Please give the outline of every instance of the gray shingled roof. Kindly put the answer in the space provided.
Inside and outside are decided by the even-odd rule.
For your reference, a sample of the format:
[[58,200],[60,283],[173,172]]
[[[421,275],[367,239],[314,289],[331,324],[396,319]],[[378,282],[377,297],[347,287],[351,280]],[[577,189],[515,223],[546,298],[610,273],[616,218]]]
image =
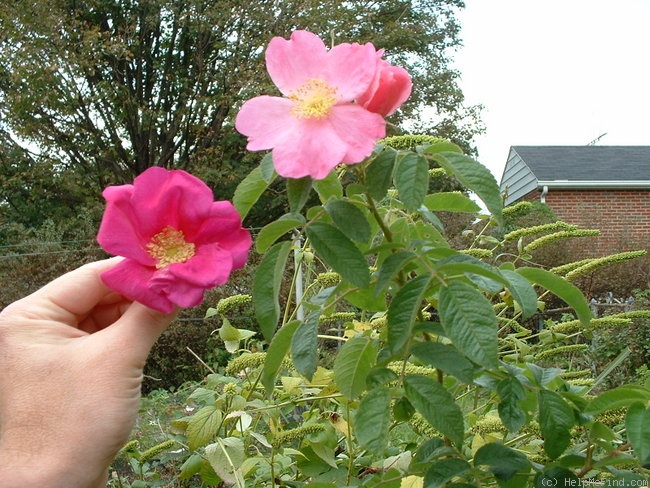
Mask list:
[[567,180],[572,181],[627,181],[650,180],[650,146],[512,146],[539,181]]

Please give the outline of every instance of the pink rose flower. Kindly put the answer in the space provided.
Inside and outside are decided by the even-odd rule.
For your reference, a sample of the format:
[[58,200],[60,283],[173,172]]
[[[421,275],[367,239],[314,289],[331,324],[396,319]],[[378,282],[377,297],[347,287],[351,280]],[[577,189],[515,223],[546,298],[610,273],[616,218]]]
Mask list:
[[411,93],[412,87],[412,81],[410,75],[404,68],[397,66],[393,66],[389,63],[381,58],[383,54],[383,49],[377,52],[377,68],[375,76],[372,83],[367,91],[358,98],[358,103],[368,110],[380,114],[385,117],[391,115],[407,100]]
[[371,43],[363,45],[346,43],[340,44],[329,50],[316,35],[305,31],[294,31],[289,40],[278,37],[272,39],[265,53],[269,75],[284,97],[262,96],[251,99],[243,105],[236,118],[236,129],[248,137],[248,149],[254,151],[271,149],[274,165],[279,175],[291,178],[310,176],[315,179],[325,178],[334,167],[341,163],[352,164],[360,162],[371,153],[377,140],[385,137],[385,121],[381,115],[365,108],[354,101],[369,90],[375,79],[377,68],[377,52]]
[[245,264],[252,241],[249,232],[241,227],[241,218],[231,203],[226,201],[215,201],[211,190],[204,182],[184,171],[152,167],[136,177],[132,185],[110,186],[103,191],[107,204],[97,237],[99,243],[107,252],[127,258],[102,275],[102,279],[109,288],[127,297],[164,313],[172,312],[174,306],[191,307],[200,304],[206,290],[226,283],[232,270],[240,268]]

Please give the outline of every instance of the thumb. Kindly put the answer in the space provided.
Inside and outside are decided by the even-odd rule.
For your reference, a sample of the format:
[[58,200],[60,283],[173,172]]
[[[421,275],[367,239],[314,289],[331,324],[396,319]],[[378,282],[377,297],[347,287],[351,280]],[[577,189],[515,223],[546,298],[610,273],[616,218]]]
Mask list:
[[129,353],[136,362],[143,364],[156,340],[177,315],[176,311],[170,314],[166,314],[152,309],[138,302],[133,302],[122,316],[111,326],[105,330],[111,334],[117,348],[124,353]]

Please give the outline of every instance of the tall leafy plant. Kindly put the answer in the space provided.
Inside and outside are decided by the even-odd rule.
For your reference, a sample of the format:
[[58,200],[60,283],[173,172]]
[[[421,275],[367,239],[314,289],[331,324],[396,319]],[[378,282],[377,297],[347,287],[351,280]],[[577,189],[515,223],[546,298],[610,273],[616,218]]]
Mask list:
[[[320,488],[355,486],[407,487],[552,486],[606,477],[621,483],[640,483],[649,472],[649,387],[629,384],[598,394],[589,372],[558,368],[547,360],[582,349],[576,338],[591,335],[605,319],[593,319],[584,296],[565,275],[577,272],[575,267],[550,271],[526,264],[523,243],[520,254],[498,254],[506,242],[543,232],[540,228],[513,231],[497,241],[488,232],[502,225],[504,211],[497,183],[487,169],[448,142],[437,142],[406,151],[379,145],[370,158],[358,165],[340,167],[324,180],[286,180],[291,211],[260,230],[255,247],[263,256],[252,286],[252,300],[262,336],[263,351],[239,350],[252,335],[229,321],[227,307],[217,307],[210,314],[223,316],[222,336],[238,354],[223,374],[212,374],[190,397],[194,413],[175,422],[172,439],[186,447],[180,478],[200,477],[203,482],[236,486],[300,486]],[[491,216],[481,216],[484,228],[466,250],[455,250],[448,244],[436,211],[476,212],[479,208],[466,195],[455,192],[427,193],[431,167],[438,165],[482,199]],[[269,156],[239,185],[234,204],[244,216],[276,176]],[[534,319],[551,294],[567,303],[575,319],[537,330]],[[305,208],[310,192],[316,192],[321,204]],[[629,321],[624,314],[607,320]]]

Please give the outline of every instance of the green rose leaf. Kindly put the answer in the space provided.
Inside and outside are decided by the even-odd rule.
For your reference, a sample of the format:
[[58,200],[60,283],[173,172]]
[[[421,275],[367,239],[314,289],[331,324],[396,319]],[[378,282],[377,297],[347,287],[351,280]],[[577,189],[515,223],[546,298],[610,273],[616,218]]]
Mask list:
[[390,391],[388,387],[380,387],[369,391],[361,401],[354,419],[354,430],[357,440],[361,446],[373,453],[382,453],[386,449],[389,439],[389,429],[391,422],[390,402],[391,403]]
[[272,393],[277,374],[285,357],[291,346],[293,335],[301,322],[297,321],[293,321],[286,324],[277,331],[272,340],[268,348],[266,357],[262,372],[261,379],[262,384],[268,395]]
[[422,301],[431,280],[430,275],[421,275],[413,279],[397,291],[387,311],[387,340],[390,351],[394,354],[400,353],[410,338],[412,329],[418,314],[422,307]]
[[364,256],[351,240],[346,237],[339,229],[325,222],[315,222],[306,227],[306,233],[314,249],[328,266],[355,285],[361,288],[367,287],[370,280],[370,275],[367,262]]
[[436,381],[428,377],[419,375],[407,375],[404,379],[404,387],[407,398],[419,413],[437,430],[447,437],[458,447],[462,445],[464,434],[464,420],[462,412],[449,391]]
[[429,181],[429,165],[427,159],[416,153],[410,152],[401,152],[397,155],[395,171],[393,176],[395,185],[398,191],[400,201],[405,205],[408,210],[415,211],[420,208],[428,191]]
[[302,178],[290,178],[286,180],[288,201],[291,213],[299,213],[306,203],[312,188],[312,179],[307,176]]
[[217,433],[222,421],[222,413],[215,405],[209,405],[200,409],[189,419],[185,433],[188,439],[189,449],[194,450],[205,445],[214,438]]
[[520,429],[524,424],[526,420],[526,415],[520,405],[520,401],[527,395],[521,383],[517,378],[509,377],[501,380],[497,383],[496,390],[501,400],[498,405],[498,412],[501,420],[507,429],[514,432]]
[[205,447],[205,456],[217,475],[228,485],[232,486],[236,484],[243,486],[243,478],[239,469],[245,458],[245,449],[242,439],[234,437],[220,438],[215,443]]
[[583,294],[576,286],[562,278],[550,272],[540,268],[526,267],[520,268],[515,271],[520,274],[528,280],[542,286],[563,300],[574,309],[580,320],[584,325],[588,325],[592,317],[592,314],[588,304]]
[[420,342],[413,345],[411,351],[418,359],[435,367],[457,378],[466,383],[471,383],[478,368],[457,350],[453,345],[433,342]]
[[469,213],[476,213],[480,211],[480,207],[475,202],[465,195],[459,192],[441,192],[427,195],[424,200],[424,204],[430,211],[445,211]]
[[321,202],[323,204],[333,197],[338,198],[342,197],[343,193],[343,189],[339,178],[336,171],[331,171],[326,178],[319,180],[314,180],[312,184],[314,189],[317,193]]
[[[456,477],[461,476],[469,471],[471,467],[467,461],[457,458],[449,458],[436,461],[430,466],[425,475],[424,480],[424,486],[428,488],[435,488],[447,486],[446,483]],[[453,486],[458,486],[454,484]]]
[[544,441],[544,450],[551,459],[555,459],[563,453],[570,443],[570,429],[573,427],[575,418],[573,410],[565,400],[557,393],[550,390],[542,389],[538,392],[539,418],[540,427]]
[[336,199],[332,199],[325,204],[325,208],[337,228],[345,234],[350,240],[362,243],[366,242],[370,239],[371,231],[370,225],[364,213],[355,205],[345,200]]
[[522,453],[502,444],[494,443],[488,443],[479,448],[474,457],[473,462],[475,466],[485,465],[489,467],[497,479],[506,481],[514,476],[517,472],[529,471],[531,466],[527,457]]
[[340,350],[336,357],[333,368],[335,381],[341,393],[347,398],[351,400],[357,398],[366,388],[366,379],[375,362],[377,355],[377,350],[375,346],[368,337],[361,335],[356,335],[347,341]]
[[384,198],[392,182],[392,177],[397,151],[387,147],[373,159],[366,169],[366,183],[368,192],[373,199],[378,201]]
[[522,314],[522,318],[526,319],[534,314],[537,310],[538,303],[537,294],[534,289],[530,284],[530,282],[521,275],[513,271],[504,269],[500,271],[502,276],[508,280],[508,289],[521,308]]
[[650,408],[646,408],[643,403],[639,402],[630,406],[626,415],[625,424],[628,439],[634,450],[635,455],[646,469],[650,468]]
[[624,385],[604,392],[589,402],[585,409],[585,413],[592,415],[597,415],[606,411],[629,406],[637,402],[645,402],[650,400],[650,391],[644,387],[636,385]]
[[261,164],[250,172],[238,185],[233,196],[233,204],[243,220],[262,194],[274,179],[276,175],[274,170],[270,153],[263,158]]
[[278,322],[280,314],[279,294],[280,286],[289,252],[291,247],[291,242],[287,241],[273,245],[263,257],[257,269],[253,282],[253,303],[257,320],[265,339],[270,342],[275,332]]
[[427,154],[449,173],[453,174],[464,186],[476,194],[484,203],[498,225],[503,226],[503,221],[502,211],[503,209],[503,203],[499,186],[492,173],[485,166],[466,155],[455,152],[434,152],[434,148],[425,148],[423,153]]
[[441,322],[447,336],[459,351],[476,363],[487,368],[494,368],[498,367],[497,340],[497,321],[492,306],[482,293],[466,283],[459,281],[452,281],[440,289],[439,308]]
[[259,233],[255,241],[256,250],[260,253],[263,253],[281,237],[287,233],[299,227],[305,223],[305,219],[299,214],[287,214],[263,227]]
[[318,326],[320,313],[318,311],[308,314],[304,321],[299,325],[293,334],[291,344],[291,354],[292,360],[297,371],[309,380],[311,380],[316,369],[318,357]]

